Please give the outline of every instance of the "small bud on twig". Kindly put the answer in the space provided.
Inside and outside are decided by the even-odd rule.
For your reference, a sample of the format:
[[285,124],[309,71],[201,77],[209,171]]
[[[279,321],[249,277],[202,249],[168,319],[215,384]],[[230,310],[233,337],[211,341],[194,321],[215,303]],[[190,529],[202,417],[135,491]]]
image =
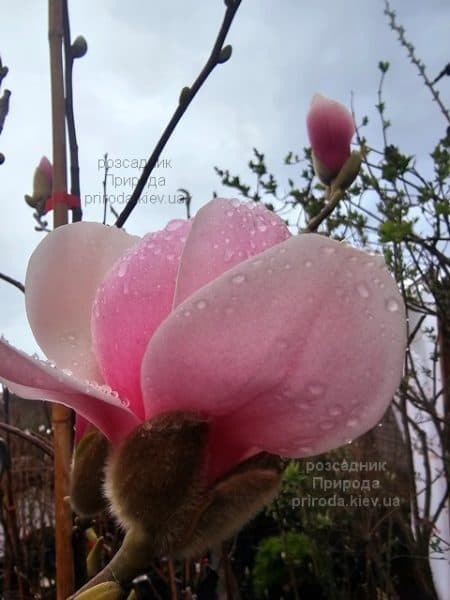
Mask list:
[[183,103],[187,102],[190,96],[191,91],[190,87],[187,86],[183,87],[183,88],[180,93],[179,100],[179,104],[183,104]]
[[88,47],[86,39],[80,35],[74,41],[71,46],[71,54],[73,59],[82,58],[87,52]]
[[228,61],[230,58],[232,54],[232,46],[230,45],[226,45],[228,46],[223,47],[220,53],[219,57],[218,62],[222,64]]

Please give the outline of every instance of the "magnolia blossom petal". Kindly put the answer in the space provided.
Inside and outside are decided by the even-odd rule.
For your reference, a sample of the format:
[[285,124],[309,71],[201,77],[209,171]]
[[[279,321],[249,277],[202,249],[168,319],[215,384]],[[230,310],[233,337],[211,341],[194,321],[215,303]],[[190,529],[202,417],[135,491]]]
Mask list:
[[405,320],[403,303],[394,282],[381,259],[319,235],[309,234],[294,237],[237,266],[197,292],[179,306],[160,327],[152,339],[143,360],[142,383],[147,416],[171,410],[191,410],[225,420],[220,429],[233,431],[233,446],[254,447],[292,457],[316,454],[338,446],[373,427],[385,411],[400,380],[405,346]]
[[168,223],[164,230],[145,236],[140,243],[131,248],[111,269],[99,287],[94,302],[92,314],[92,333],[96,355],[105,381],[119,393],[121,397],[128,400],[132,408],[139,416],[143,417],[143,408],[140,381],[140,367],[146,347],[155,330],[171,311],[180,257],[191,227],[191,221],[175,220]]
[[199,210],[194,220],[192,229],[182,255],[174,302],[175,307],[194,292],[234,266],[251,257],[290,237],[290,233],[283,220],[260,203],[249,202],[243,203],[237,200],[215,199]]
[[73,409],[83,417],[100,429],[111,441],[116,443],[123,439],[132,430],[139,425],[140,421],[121,401],[116,394],[110,392],[103,387],[77,378],[64,371],[52,366],[46,362],[35,359],[16,349],[1,338],[0,343],[0,381],[16,394],[26,399],[46,400],[63,404]]
[[53,361],[61,368],[68,368],[79,377],[102,382],[92,347],[90,325],[92,304],[98,285],[108,270],[123,253],[140,239],[114,227],[109,227],[96,223],[78,222],[60,227],[47,235],[37,247],[30,258],[25,283],[26,293],[25,297],[27,314],[34,336],[47,357]]
[[319,95],[314,95],[307,117],[307,128],[312,150],[316,158],[332,173],[337,174],[347,159],[350,153],[350,143],[355,131],[355,127],[351,113],[342,104]]

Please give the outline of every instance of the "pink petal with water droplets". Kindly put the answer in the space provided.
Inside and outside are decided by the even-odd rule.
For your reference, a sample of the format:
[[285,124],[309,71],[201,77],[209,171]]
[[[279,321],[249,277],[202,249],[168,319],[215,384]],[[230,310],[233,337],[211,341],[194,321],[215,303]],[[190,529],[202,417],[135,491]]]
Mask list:
[[140,370],[142,358],[148,343],[155,330],[171,311],[180,257],[191,226],[191,221],[176,220],[170,222],[164,230],[146,236],[115,264],[99,287],[95,300],[92,313],[92,332],[96,353],[105,381],[118,392],[123,398],[127,398],[136,414],[143,417],[142,394],[140,384]]
[[234,266],[251,257],[290,237],[290,233],[283,220],[260,203],[247,202],[243,203],[237,200],[215,199],[200,209],[195,217],[192,229],[183,252],[175,295],[174,306],[178,305],[194,292]]
[[42,361],[32,358],[8,344],[4,340],[0,340],[0,381],[6,385],[11,391],[24,398],[39,400],[46,400],[63,404],[73,409],[83,417],[100,429],[113,443],[118,443],[141,422],[129,409],[122,404],[120,399],[99,386],[76,378]]
[[332,173],[337,174],[347,159],[350,153],[350,143],[355,131],[355,127],[351,113],[342,104],[319,95],[314,95],[307,117],[307,128],[312,150],[317,159]]
[[320,453],[340,445],[373,427],[385,411],[400,380],[405,346],[405,320],[403,303],[394,282],[381,259],[315,234],[294,237],[237,266],[197,292],[178,307],[160,327],[152,339],[143,360],[142,377],[144,400],[148,416],[171,410],[192,410],[223,419],[222,429],[233,431],[233,445],[245,445],[293,457]]
[[46,236],[37,247],[30,259],[25,282],[26,292],[25,297],[27,314],[34,336],[47,357],[52,360],[61,368],[68,368],[79,377],[97,381],[102,381],[92,349],[90,326],[92,304],[98,285],[108,270],[123,253],[140,239],[114,227],[109,227],[96,223],[80,222],[58,228]]

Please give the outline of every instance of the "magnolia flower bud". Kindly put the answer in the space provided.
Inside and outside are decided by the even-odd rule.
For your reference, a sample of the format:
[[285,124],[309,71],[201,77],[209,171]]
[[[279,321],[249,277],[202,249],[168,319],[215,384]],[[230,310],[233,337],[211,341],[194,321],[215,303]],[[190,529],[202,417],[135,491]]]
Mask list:
[[123,592],[121,587],[117,583],[110,581],[104,582],[92,587],[81,593],[76,595],[76,600],[120,600],[123,596]]
[[82,35],[77,36],[71,46],[71,54],[73,59],[82,58],[87,52],[88,47],[86,39]]
[[319,95],[314,95],[307,117],[307,128],[312,150],[314,166],[316,173],[323,183],[328,185],[337,175],[350,155],[350,143],[355,130],[352,115],[342,104]]
[[103,473],[108,452],[109,444],[105,437],[97,430],[92,430],[85,434],[78,445],[75,452],[72,469],[71,478],[71,488],[70,493],[72,506],[77,514],[84,517],[94,516],[103,511],[106,507],[106,500],[103,494],[103,483],[104,475]]

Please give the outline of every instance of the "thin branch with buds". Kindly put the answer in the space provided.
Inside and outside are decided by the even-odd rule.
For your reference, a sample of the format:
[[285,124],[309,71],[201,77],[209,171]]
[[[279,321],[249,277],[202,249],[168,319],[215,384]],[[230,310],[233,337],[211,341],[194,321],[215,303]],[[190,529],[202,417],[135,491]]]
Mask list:
[[186,111],[188,107],[200,89],[215,67],[227,61],[231,55],[231,46],[223,46],[225,40],[237,11],[241,3],[241,0],[226,0],[226,10],[222,24],[210,55],[204,67],[191,87],[184,87],[181,92],[178,105],[147,163],[131,196],[115,224],[119,228],[123,226],[138,202],[144,188],[153,170],[156,165],[163,150],[180,120]]

